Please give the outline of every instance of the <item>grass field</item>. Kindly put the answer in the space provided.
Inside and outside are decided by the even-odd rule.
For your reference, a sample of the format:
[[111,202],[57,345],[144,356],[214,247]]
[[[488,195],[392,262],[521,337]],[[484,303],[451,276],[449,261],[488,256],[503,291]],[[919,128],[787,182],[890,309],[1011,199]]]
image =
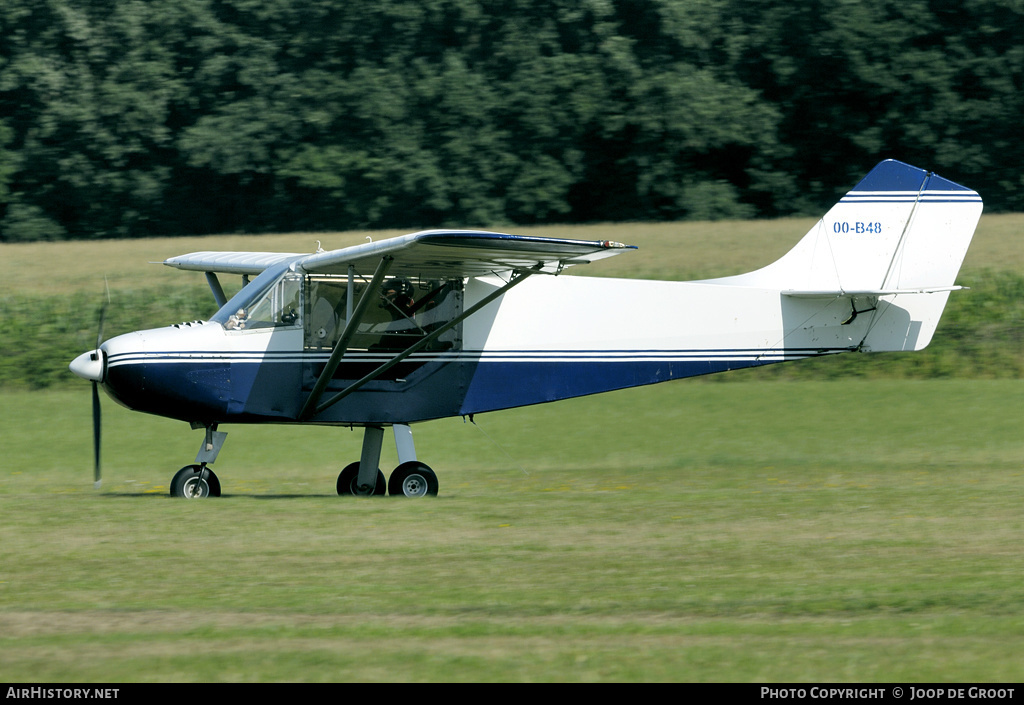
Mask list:
[[730,385],[671,384],[478,417],[479,428],[455,419],[416,427],[418,449],[440,472],[442,495],[435,501],[358,500],[334,496],[335,473],[358,454],[359,436],[346,430],[234,427],[218,466],[225,497],[191,504],[166,497],[169,474],[192,459],[199,438],[183,424],[134,414],[107,404],[106,479],[101,492],[91,490],[88,394],[9,395],[3,414],[8,461],[0,478],[0,681],[303,681],[1019,681],[1024,634],[1020,507],[1023,499],[1020,382],[763,382],[753,379]]
[[[360,433],[328,428],[233,426],[217,465],[225,497],[189,504],[166,496],[172,472],[193,459],[201,437],[185,424],[132,413],[104,400],[104,488],[92,490],[89,385],[42,392],[4,390],[0,426],[6,457],[0,481],[0,682],[241,681],[761,681],[990,682],[1022,679],[1024,494],[1023,379],[775,381],[762,370],[746,370],[725,385],[685,381],[476,417],[476,426],[453,418],[415,427],[417,450],[439,473],[442,495],[432,501],[340,498],[333,492],[337,472],[359,455]],[[362,242],[364,233],[0,246],[0,295],[47,291],[56,297],[98,292],[107,272],[113,293],[173,285],[193,275],[143,263],[198,249],[307,250]],[[641,251],[594,266],[593,275],[680,278],[728,274],[763,265],[789,248],[811,223],[791,220],[766,223],[604,226],[529,231],[640,243]],[[985,216],[965,266],[973,272],[1024,270],[1024,216]],[[387,472],[397,462],[386,442],[382,466]]]

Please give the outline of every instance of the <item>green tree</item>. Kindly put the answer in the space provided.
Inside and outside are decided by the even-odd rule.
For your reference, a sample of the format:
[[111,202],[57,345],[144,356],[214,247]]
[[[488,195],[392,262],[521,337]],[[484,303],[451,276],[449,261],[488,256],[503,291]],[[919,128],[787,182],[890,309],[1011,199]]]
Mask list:
[[840,2],[816,0],[785,4],[757,0],[735,5],[750,41],[738,66],[738,76],[776,106],[780,115],[779,138],[788,148],[775,163],[774,171],[794,174],[799,188],[779,193],[772,204],[762,203],[762,212],[816,212],[883,158],[897,158],[929,168],[982,191],[990,208],[1001,210],[1021,207],[1019,170],[1012,166],[1021,156],[1020,141],[1011,138],[1022,111],[1024,55],[1016,30],[1024,19],[1024,7],[1012,0],[969,0],[960,3],[943,0],[844,0]]
[[0,105],[14,131],[21,168],[9,184],[24,213],[44,211],[73,236],[125,236],[159,230],[162,192],[168,173],[165,157],[171,141],[166,119],[169,104],[178,98],[180,87],[171,55],[150,37],[157,11],[145,2],[92,2],[83,6],[54,0],[33,3],[15,3],[2,11],[3,65],[0,81]]
[[786,4],[757,0],[531,0],[174,0],[9,0],[0,7],[0,239],[18,239],[364,227],[486,226],[501,223],[737,217],[819,212],[882,158],[895,157],[933,169],[982,191],[990,210],[1024,208],[1017,123],[1024,109],[1024,47],[1015,36],[1024,12],[1018,0],[807,0]]

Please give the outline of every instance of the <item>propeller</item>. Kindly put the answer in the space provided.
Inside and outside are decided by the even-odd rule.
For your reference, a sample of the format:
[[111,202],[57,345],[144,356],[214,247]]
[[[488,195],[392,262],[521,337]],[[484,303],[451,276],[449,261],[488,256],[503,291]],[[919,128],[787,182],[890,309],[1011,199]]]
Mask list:
[[105,353],[101,348],[106,314],[110,299],[108,287],[107,298],[100,308],[98,318],[98,327],[96,348],[77,357],[70,363],[69,368],[74,374],[92,382],[92,406],[94,450],[94,486],[98,489],[101,484],[100,450],[101,444],[101,414],[99,386],[104,381],[106,370],[106,362]]
[[[94,453],[94,488],[98,490],[101,486],[101,410],[99,390],[99,381],[93,379],[92,384],[92,406]],[[97,341],[95,350],[102,360],[103,354],[99,347],[102,343],[104,326],[106,313],[109,302],[109,288],[108,290],[108,298],[101,307],[99,315]]]

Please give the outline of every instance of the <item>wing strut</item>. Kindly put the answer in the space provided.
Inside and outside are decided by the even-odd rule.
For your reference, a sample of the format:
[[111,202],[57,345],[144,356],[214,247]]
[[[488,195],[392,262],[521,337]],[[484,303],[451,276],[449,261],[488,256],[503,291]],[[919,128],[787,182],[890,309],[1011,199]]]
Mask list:
[[215,272],[206,271],[205,275],[216,302],[219,308],[224,306],[228,300]]
[[[530,276],[540,271],[542,265],[538,264],[534,269],[518,271],[509,282],[485,297],[458,316],[422,339],[363,377],[336,394],[315,408],[315,413],[320,413],[379,376],[411,355],[432,342],[453,327],[457,325]],[[299,420],[306,420],[307,408],[304,408]],[[306,401],[306,407],[310,407],[310,401]],[[321,380],[326,375],[321,374]],[[320,379],[316,386],[320,386]],[[312,393],[310,399],[314,399]]]
[[[382,282],[394,260],[392,256],[384,256],[377,267],[370,284],[364,291],[360,298],[355,310],[348,314],[345,327],[325,367],[314,386],[299,415],[299,420],[305,420],[320,410],[315,408],[347,350],[369,304],[379,293]],[[352,279],[350,270],[350,285]]]

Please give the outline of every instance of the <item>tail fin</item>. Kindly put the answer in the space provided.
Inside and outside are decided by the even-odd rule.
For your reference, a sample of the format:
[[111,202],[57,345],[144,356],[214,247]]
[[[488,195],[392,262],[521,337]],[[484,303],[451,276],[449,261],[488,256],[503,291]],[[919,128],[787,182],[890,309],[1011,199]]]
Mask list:
[[874,318],[860,348],[865,351],[920,350],[928,344],[934,331],[953,285],[982,212],[982,200],[976,192],[919,168],[888,159],[878,165],[834,206],[791,251],[773,264],[749,274],[719,280],[715,283],[777,289],[785,296],[833,299],[839,297],[855,298],[854,310],[872,310]]

